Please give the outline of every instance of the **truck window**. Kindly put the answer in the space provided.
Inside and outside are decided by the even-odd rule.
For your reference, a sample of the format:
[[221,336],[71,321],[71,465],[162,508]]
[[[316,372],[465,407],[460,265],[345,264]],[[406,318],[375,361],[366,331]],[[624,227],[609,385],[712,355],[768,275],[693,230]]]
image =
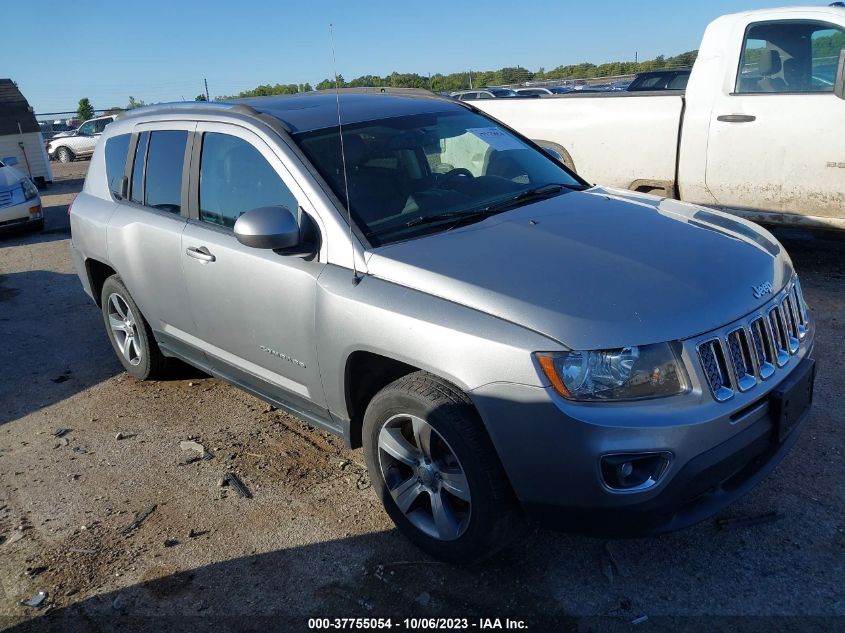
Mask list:
[[116,199],[121,199],[122,195],[121,188],[121,181],[124,175],[127,156],[131,134],[123,134],[107,139],[105,146],[105,157],[107,178],[110,190]]
[[188,135],[187,131],[177,130],[153,131],[150,136],[148,153],[145,174],[145,192],[144,205],[153,208],[174,213],[179,213],[181,209],[182,172],[187,139]]
[[201,154],[199,203],[201,221],[231,228],[241,214],[252,209],[269,206],[285,206],[295,215],[298,210],[298,202],[273,168],[256,148],[242,139],[225,133],[204,133]]
[[826,23],[810,21],[776,21],[749,25],[746,31],[735,92],[740,94],[829,92],[833,91],[837,64],[840,51],[845,45],[845,30]]

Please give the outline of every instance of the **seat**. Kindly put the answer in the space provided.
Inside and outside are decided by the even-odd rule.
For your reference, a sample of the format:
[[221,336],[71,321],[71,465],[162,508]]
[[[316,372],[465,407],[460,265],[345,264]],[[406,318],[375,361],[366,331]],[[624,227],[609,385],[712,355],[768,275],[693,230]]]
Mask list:
[[771,93],[787,91],[787,85],[783,78],[774,76],[781,72],[782,68],[781,58],[779,52],[773,49],[762,49],[758,67],[759,71],[762,77],[757,83],[759,91]]
[[344,135],[344,148],[349,176],[349,193],[352,210],[363,222],[367,223],[401,213],[406,203],[408,196],[402,185],[402,174],[399,168],[394,169],[370,166],[366,164],[370,159],[364,140],[357,134]]

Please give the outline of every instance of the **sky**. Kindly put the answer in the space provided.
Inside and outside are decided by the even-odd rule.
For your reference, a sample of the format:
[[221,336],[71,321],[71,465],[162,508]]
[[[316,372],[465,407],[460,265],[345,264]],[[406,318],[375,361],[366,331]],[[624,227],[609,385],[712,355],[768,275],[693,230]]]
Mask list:
[[333,23],[338,72],[348,80],[365,74],[385,75],[391,72],[443,73],[520,66],[534,70],[587,61],[592,63],[649,58],[697,49],[706,24],[723,13],[782,5],[776,0],[644,0],[579,2],[519,0],[424,0],[269,1],[253,0],[144,0],[133,2],[90,0],[84,3],[52,0],[4,0],[0,76],[14,79],[36,113],[75,110],[79,99],[87,96],[96,109],[127,105],[130,95],[147,103],[191,99],[204,91],[203,78],[207,79],[210,96],[229,95],[267,83],[316,83],[333,75],[329,23]]

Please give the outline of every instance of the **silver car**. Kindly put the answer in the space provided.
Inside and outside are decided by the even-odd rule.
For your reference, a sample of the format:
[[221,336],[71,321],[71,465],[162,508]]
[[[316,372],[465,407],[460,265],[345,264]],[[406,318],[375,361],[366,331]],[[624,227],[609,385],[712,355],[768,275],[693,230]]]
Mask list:
[[709,517],[762,479],[793,445],[812,398],[814,326],[789,256],[771,234],[749,221],[672,200],[590,186],[530,141],[464,103],[431,95],[350,91],[251,99],[223,104],[174,104],[142,108],[112,123],[104,133],[71,214],[73,258],[84,289],[101,308],[107,336],[127,372],[140,379],[160,377],[177,357],[343,438],[350,447],[363,447],[373,485],[399,529],[423,550],[448,561],[476,561],[504,546],[529,519],[596,535],[638,535],[678,529]]

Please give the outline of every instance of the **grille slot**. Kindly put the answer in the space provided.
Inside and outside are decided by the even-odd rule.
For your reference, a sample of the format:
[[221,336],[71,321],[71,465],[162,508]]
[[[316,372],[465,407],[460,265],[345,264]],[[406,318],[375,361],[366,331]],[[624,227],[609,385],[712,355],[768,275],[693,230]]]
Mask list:
[[756,354],[759,377],[764,380],[770,377],[775,372],[775,357],[770,335],[764,317],[759,317],[751,323],[751,335]]
[[697,346],[698,353],[714,398],[720,402],[729,399],[733,394],[731,379],[723,348],[720,339],[712,339]]
[[775,306],[769,311],[768,318],[772,336],[772,341],[775,353],[776,362],[778,367],[785,365],[788,361],[788,345],[785,332],[782,312],[779,306]]
[[798,322],[792,300],[791,293],[787,293],[781,306],[786,326],[785,330],[788,347],[790,354],[795,354],[799,348],[798,331]]
[[0,192],[0,206],[6,206],[11,204],[12,200],[12,190]]
[[793,302],[793,306],[795,310],[797,319],[797,331],[799,340],[805,337],[807,330],[807,316],[800,285],[796,277],[795,283],[791,291],[791,295]]
[[744,392],[756,385],[755,371],[747,333],[744,328],[739,328],[728,333],[727,338],[727,346],[737,386],[740,392]]

